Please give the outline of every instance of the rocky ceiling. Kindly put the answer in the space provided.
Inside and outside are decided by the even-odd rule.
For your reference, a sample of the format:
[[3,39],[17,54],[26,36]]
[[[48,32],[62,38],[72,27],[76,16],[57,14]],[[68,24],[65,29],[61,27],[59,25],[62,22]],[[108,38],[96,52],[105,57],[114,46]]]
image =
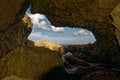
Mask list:
[[[103,55],[115,54],[116,55],[112,60],[113,62],[117,62],[116,61],[120,63],[119,61],[116,60],[119,58],[116,58],[119,52],[118,40],[117,39],[114,34],[115,27],[111,24],[112,22],[112,18],[111,20],[110,14],[115,7],[117,6],[120,1],[120,0],[31,0],[33,1],[29,0],[0,0],[0,20],[1,18],[0,25],[0,49],[1,49],[0,54],[2,55],[6,53],[11,49],[12,49],[17,46],[19,46],[25,44],[26,41],[27,43],[27,37],[30,32],[27,26],[31,24],[29,20],[28,21],[24,21],[24,17],[23,19],[26,10],[30,5],[31,3],[32,9],[32,13],[34,13],[38,12],[46,15],[48,18],[52,23],[53,24],[57,26],[61,26],[78,27],[86,28],[92,31],[94,34],[97,40],[97,42],[93,45],[97,48],[98,52],[102,59],[104,58]],[[22,38],[26,38],[24,42]],[[14,37],[16,36],[23,36],[21,37]],[[18,34],[17,32],[20,30],[20,31]],[[21,26],[22,23],[22,28]],[[16,42],[17,40],[17,44]]]

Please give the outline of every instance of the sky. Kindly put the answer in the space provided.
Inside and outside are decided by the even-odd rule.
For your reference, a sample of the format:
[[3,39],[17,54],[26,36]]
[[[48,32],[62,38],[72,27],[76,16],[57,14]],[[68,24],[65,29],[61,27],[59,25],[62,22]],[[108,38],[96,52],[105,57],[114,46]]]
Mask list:
[[93,34],[91,34],[93,33],[87,30],[88,29],[76,28],[71,28],[67,26],[61,27],[53,26],[48,19],[44,14],[38,14],[40,13],[33,14],[30,12],[30,8],[29,7],[26,11],[26,12],[31,19],[31,20],[33,24],[33,28],[31,33],[28,37],[28,39],[33,41],[36,42],[44,40],[49,40],[59,44],[83,44],[94,43],[96,40]]

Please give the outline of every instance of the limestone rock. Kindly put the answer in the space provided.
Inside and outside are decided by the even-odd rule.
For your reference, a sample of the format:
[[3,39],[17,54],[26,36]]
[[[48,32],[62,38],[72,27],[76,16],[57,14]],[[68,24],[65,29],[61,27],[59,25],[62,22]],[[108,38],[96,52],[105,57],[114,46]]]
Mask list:
[[115,7],[116,8],[112,11],[111,16],[112,14],[113,24],[115,27],[115,34],[117,39],[119,43],[120,46],[120,3],[119,5]]
[[30,40],[27,40],[26,45],[25,43],[26,47],[33,47],[34,46],[34,42]]
[[[30,78],[34,80],[39,79],[37,78],[41,78],[40,80],[44,77],[45,77],[46,73],[47,75],[49,71],[53,70],[55,72],[57,73],[54,73],[48,75],[55,75],[61,77],[65,76],[64,71],[62,69],[63,64],[60,57],[54,53],[55,52],[49,50],[49,49],[33,47],[18,47],[14,49],[6,55],[0,59],[0,79],[10,75],[15,75],[20,77],[21,78]],[[57,72],[58,68],[62,73]],[[55,80],[57,80],[56,78]]]
[[10,0],[0,0],[0,20],[1,18],[0,25],[0,31],[7,29],[9,27],[16,22],[19,22],[24,15],[26,9],[29,5],[30,4],[29,0],[17,0],[19,1],[14,0],[8,1]]
[[[33,0],[32,6],[31,9],[32,7],[32,12],[34,13],[38,12],[42,14],[45,14],[52,23],[53,25],[58,26],[65,26],[78,27],[82,25],[86,25],[90,22],[98,21],[99,22],[108,22],[109,18],[108,15],[109,17],[110,12],[120,1],[118,0],[94,0],[90,1],[86,0],[73,0],[75,1],[67,0],[43,0],[45,1],[39,0],[37,1]],[[90,27],[96,27],[94,26],[87,26]]]
[[6,77],[0,80],[31,80],[33,79],[25,78],[20,78],[14,75],[13,75]]
[[[114,31],[111,25],[111,22],[110,13],[120,1],[118,0],[91,0],[93,1],[85,0],[73,0],[75,1],[69,0],[36,0],[38,1],[34,0],[30,1],[30,0],[26,0],[16,1],[14,0],[10,1],[6,0],[4,1],[0,1],[0,10],[1,8],[0,16],[1,20],[2,20],[0,24],[0,34],[1,39],[0,42],[4,42],[0,44],[1,52],[0,51],[1,56],[7,53],[11,49],[13,49],[13,47],[19,46],[20,42],[22,42],[21,39],[17,38],[13,41],[12,39],[14,39],[12,36],[17,36],[19,35],[14,33],[19,32],[22,36],[22,33],[18,31],[20,31],[20,27],[12,27],[16,25],[18,26],[19,22],[21,22],[22,19],[25,13],[26,8],[29,7],[30,2],[31,2],[32,7],[32,12],[34,13],[38,12],[46,15],[53,25],[58,26],[64,26],[77,27],[81,27],[86,28],[92,31],[95,36],[97,41],[95,44],[96,48],[98,48],[100,52],[98,54],[102,54],[101,58],[107,58],[103,55],[108,54],[116,54],[116,52],[119,52],[118,46],[116,40],[116,39],[114,36]],[[29,35],[29,32],[26,32],[28,33],[24,35],[27,39],[27,35]],[[27,30],[26,29],[26,28],[22,30],[21,31]],[[8,14],[3,14],[5,13],[10,13]],[[13,45],[13,44],[17,44],[18,45]],[[12,28],[14,29],[11,29]]]
[[[30,6],[30,2],[31,2],[32,8],[32,12],[38,12],[46,15],[53,25],[58,26],[59,26],[82,27],[91,30],[95,36],[97,41],[94,46],[101,51],[98,53],[102,59],[108,63],[109,63],[113,64],[117,61],[119,62],[114,65],[114,66],[119,65],[120,67],[120,63],[119,58],[117,58],[120,54],[118,54],[120,51],[117,44],[116,39],[114,36],[114,30],[111,25],[111,23],[110,12],[117,6],[120,1],[120,0],[0,0],[0,20],[1,18],[0,25],[0,58],[1,56],[0,63],[0,77],[3,78],[7,76],[16,74],[18,76],[28,77],[37,78],[43,71],[43,73],[47,71],[55,65],[60,63],[59,62],[58,58],[56,59],[55,60],[55,64],[54,63],[53,58],[54,60],[53,54],[45,54],[45,56],[42,54],[38,54],[43,51],[44,51],[45,53],[46,49],[40,50],[33,47],[28,49],[20,48],[15,48],[19,46],[21,47],[26,46],[25,43],[27,43],[27,38],[31,31],[31,29],[28,23],[31,20],[26,21],[27,18],[22,19],[24,16],[26,8]],[[53,80],[58,80],[59,78],[57,79],[50,79]],[[43,61],[42,63],[38,61]],[[48,63],[53,63],[51,64],[46,64]],[[111,63],[111,61],[115,62]],[[46,58],[49,57],[51,58]],[[57,71],[52,71],[55,72]],[[58,59],[58,63],[57,62]]]
[[64,52],[64,48],[60,45],[51,41],[47,40],[45,40],[38,42],[34,42],[34,46],[39,47],[44,47],[54,51],[60,52],[62,55]]
[[0,40],[1,44],[0,42],[0,50],[1,48],[0,53],[0,57],[1,57],[6,54],[12,49],[18,46],[25,46],[26,41],[27,43],[27,38],[30,33],[31,33],[32,27],[31,19],[26,15],[25,14],[21,21],[12,25],[3,31],[0,32],[0,38],[1,36]]
[[110,16],[111,11],[119,4],[120,0],[73,0],[75,1],[71,0],[39,0],[37,1],[33,0],[32,7],[31,6],[33,14],[34,13],[38,12],[42,14],[45,14],[48,18],[51,21],[52,25],[58,26],[62,26],[77,27],[84,28],[89,30],[92,31],[96,39],[96,41],[94,44],[94,45],[98,51],[97,54],[103,62],[111,60],[111,61],[113,60],[112,58],[114,54],[118,54],[120,51],[118,44],[114,35],[114,28],[111,23],[112,23]]

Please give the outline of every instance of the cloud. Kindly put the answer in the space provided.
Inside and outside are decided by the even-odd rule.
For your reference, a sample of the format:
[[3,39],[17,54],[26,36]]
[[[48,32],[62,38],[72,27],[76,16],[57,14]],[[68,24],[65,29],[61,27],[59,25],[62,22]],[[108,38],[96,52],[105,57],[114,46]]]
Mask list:
[[[79,31],[80,32],[78,28],[78,30],[74,29],[74,31],[72,31],[71,27],[70,29],[68,28],[64,28],[66,29],[65,32],[59,33],[55,33],[51,30],[52,31],[48,31],[44,30],[46,31],[39,30],[35,31],[34,28],[32,32],[29,36],[28,39],[37,42],[35,41],[48,40],[55,42],[59,44],[81,44],[94,43],[96,40],[94,36],[92,35],[91,37],[90,35],[86,36],[82,35],[84,36],[79,35],[77,36],[73,36],[73,32],[75,32],[75,31],[78,32]],[[81,31],[82,34],[85,32]]]
[[50,22],[45,15],[37,13],[35,14],[31,14],[30,9],[29,7],[26,12],[31,19],[32,23],[33,23],[33,27],[32,32],[29,36],[28,39],[36,42],[37,41],[46,40],[50,40],[59,44],[81,44],[92,43],[96,41],[96,40],[93,34],[91,34],[93,33],[85,29],[80,28],[76,28],[62,27],[56,27],[52,25],[51,24]]
[[33,24],[33,28],[36,28],[44,30],[50,30],[51,26],[51,24],[46,17],[46,16],[38,13],[34,14],[27,13],[29,17],[30,17]]
[[59,27],[51,26],[52,30],[55,32],[63,32],[64,31],[64,27]]
[[58,27],[52,26],[48,19],[47,20],[46,16],[38,13],[34,14],[30,14],[30,11],[28,9],[27,12],[26,12],[31,19],[31,20],[33,24],[33,28],[38,28],[44,30],[51,30],[55,32],[63,32],[64,31],[64,27]]
[[72,34],[76,35],[74,36],[81,36],[79,35],[84,36],[91,34],[90,33],[84,29],[80,29]]

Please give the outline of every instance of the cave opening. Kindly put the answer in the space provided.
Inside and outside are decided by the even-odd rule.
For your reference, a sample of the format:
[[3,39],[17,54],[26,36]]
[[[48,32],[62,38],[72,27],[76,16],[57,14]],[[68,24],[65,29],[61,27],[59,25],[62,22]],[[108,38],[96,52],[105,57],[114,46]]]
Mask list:
[[70,28],[69,26],[59,27],[53,26],[45,15],[37,13],[36,14],[32,14],[30,10],[30,9],[29,7],[26,11],[26,12],[31,19],[31,20],[33,24],[32,32],[31,33],[28,37],[28,39],[34,42],[49,41],[54,42],[61,45],[70,45],[85,44],[94,44],[92,43],[96,42],[95,36],[94,36],[92,32],[86,29],[80,28]]
[[[40,46],[42,42],[44,44],[44,42],[49,44],[50,42],[55,43],[62,45],[61,51],[57,50],[63,54],[60,56],[64,64],[64,69],[66,73],[67,71],[67,75],[68,73],[71,78],[72,76],[75,80],[76,79],[80,77],[76,76],[75,77],[72,75],[71,77],[71,73],[76,75],[77,67],[80,66],[76,64],[80,64],[79,63],[79,60],[83,59],[87,60],[90,60],[86,54],[84,58],[84,54],[86,53],[87,52],[92,53],[92,52],[94,49],[95,48],[86,50],[89,46],[90,48],[94,46],[91,46],[92,43],[93,45],[96,41],[96,39],[92,32],[93,31],[91,31],[86,28],[87,29],[79,28],[76,27],[74,25],[73,28],[72,28],[68,26],[59,27],[53,26],[45,15],[37,13],[36,14],[32,14],[30,11],[30,7],[26,12],[29,17],[30,17],[33,24],[32,31],[30,35],[29,34],[28,39],[34,42],[35,42],[34,45],[39,47],[39,44]],[[85,63],[85,65],[88,65],[88,64]],[[47,48],[51,49],[49,48],[48,45]],[[69,66],[72,65],[70,66],[74,66],[73,67],[72,67]],[[90,50],[92,51],[90,52],[89,52]],[[43,46],[45,47],[47,46],[45,46]],[[81,54],[82,52],[83,54]],[[80,53],[80,57],[79,55]],[[88,59],[85,59],[87,58],[88,58]],[[77,61],[78,59],[78,63]],[[68,63],[67,65],[66,63],[67,63]],[[88,67],[90,66],[86,66]],[[68,67],[70,67],[69,69]],[[45,44],[46,45],[48,44]],[[79,59],[80,58],[82,59]],[[70,63],[69,62],[70,60]],[[75,66],[76,65],[76,67]]]
[[[120,56],[119,52],[120,52],[117,40],[119,40],[119,33],[118,29],[119,25],[115,25],[117,21],[119,24],[118,18],[115,13],[115,18],[114,29],[111,26],[111,21],[109,18],[110,14],[114,7],[118,4],[118,0],[95,0],[91,1],[83,0],[77,0],[73,1],[67,0],[31,0],[33,1],[27,0],[22,0],[18,1],[12,0],[10,1],[4,0],[0,1],[1,7],[1,29],[1,46],[0,44],[1,49],[0,54],[1,52],[0,58],[1,56],[0,63],[0,79],[6,79],[11,78],[20,79],[24,79],[47,80],[90,80],[90,79],[94,80],[98,79],[101,80],[105,79],[110,80],[120,80]],[[44,47],[33,46],[34,42],[42,40],[49,40],[63,45],[68,44],[71,46],[64,47],[66,48],[66,52],[60,56],[57,52],[47,49]],[[39,12],[46,13],[46,16],[42,14],[32,14],[28,12],[28,15],[32,18],[30,19],[25,13],[24,17],[24,12],[30,3],[30,1],[33,6],[33,12]],[[54,24],[63,25],[72,25],[70,26],[58,26],[60,27],[53,26],[47,18],[48,16]],[[70,79],[65,79],[64,75],[65,70],[69,74]],[[32,33],[29,35],[31,31],[31,20],[34,21]],[[80,45],[71,45],[72,44],[86,44],[88,46]],[[94,32],[95,37],[90,38]],[[29,40],[35,41],[31,43],[29,45]],[[56,15],[55,17],[53,17],[54,11]],[[76,27],[84,27],[84,29],[78,28]],[[85,27],[79,25],[87,25]],[[89,43],[93,45],[91,46],[88,45]],[[64,18],[66,14],[68,17]],[[64,61],[62,63],[61,57]],[[120,9],[118,8],[118,14]],[[71,17],[71,15],[74,11],[74,13]],[[60,17],[60,13],[63,13]],[[93,33],[89,32],[93,30]],[[45,79],[41,79],[43,76]],[[32,38],[29,36],[33,35]],[[71,26],[75,24],[76,26]],[[75,27],[71,29],[70,27]],[[92,39],[97,39],[97,41]],[[113,33],[118,32],[115,34]],[[62,78],[61,73],[63,76]],[[117,37],[118,34],[118,39]]]

